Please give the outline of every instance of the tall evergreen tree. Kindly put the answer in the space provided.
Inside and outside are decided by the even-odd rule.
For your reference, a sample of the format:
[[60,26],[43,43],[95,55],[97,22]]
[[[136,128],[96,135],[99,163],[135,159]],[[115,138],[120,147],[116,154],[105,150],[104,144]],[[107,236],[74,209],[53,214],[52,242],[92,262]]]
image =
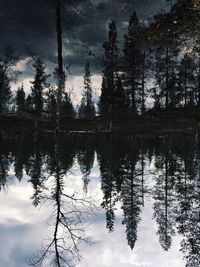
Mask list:
[[173,187],[174,189],[174,174],[175,172],[173,164],[176,162],[174,158],[170,157],[168,139],[163,145],[164,149],[164,155],[158,156],[155,164],[156,168],[156,172],[158,175],[156,178],[156,184],[154,190],[154,194],[153,196],[155,200],[154,207],[154,217],[158,225],[158,230],[159,240],[162,247],[166,252],[170,249],[172,242],[172,237],[175,233],[174,228],[174,212],[173,208],[174,194]]
[[15,74],[15,70],[14,72],[12,68],[17,64],[18,59],[14,54],[13,50],[9,47],[6,47],[4,52],[3,53],[0,57],[0,113],[8,109],[9,100],[11,99],[11,94],[12,96],[10,85],[11,81],[13,81]]
[[6,73],[6,71],[2,65],[0,65],[0,113],[6,110],[8,106],[8,101],[9,101],[11,97],[10,82],[9,78]]
[[18,88],[16,95],[16,100],[17,110],[18,112],[26,110],[25,109],[25,96],[24,87],[22,83],[22,86]]
[[92,90],[91,77],[92,75],[90,69],[90,65],[88,61],[85,66],[84,84],[84,88],[82,96],[81,104],[79,108],[79,116],[82,117],[94,117],[95,113],[95,109],[94,104],[92,98]]
[[108,37],[108,41],[104,42],[103,47],[104,51],[103,64],[104,71],[103,69],[103,78],[102,87],[99,105],[101,113],[106,113],[112,111],[113,100],[113,96],[115,91],[115,85],[117,74],[117,72],[119,68],[119,59],[117,43],[117,30],[115,21],[112,21],[109,25]]
[[64,94],[64,98],[62,102],[62,116],[73,117],[75,116],[75,111],[70,97],[68,93],[66,91]]
[[31,95],[29,94],[26,99],[25,102],[25,110],[29,112],[32,111],[33,111],[33,104],[31,103],[33,103]]
[[39,115],[41,115],[42,112],[44,107],[43,108],[44,103],[43,96],[43,92],[47,84],[46,85],[46,81],[49,76],[50,75],[46,75],[45,71],[45,67],[43,61],[40,59],[42,58],[38,58],[34,60],[33,66],[35,70],[35,74],[34,81],[30,82],[34,85],[31,88],[32,93],[31,93],[33,108],[35,112]]
[[179,85],[182,90],[182,101],[184,106],[186,107],[190,105],[194,105],[195,97],[196,99],[195,93],[195,89],[197,88],[194,88],[195,82],[194,84],[195,79],[194,74],[194,63],[191,57],[187,54],[186,53],[180,63],[179,76]]
[[125,109],[126,105],[126,97],[124,88],[120,77],[119,76],[116,82],[116,86],[113,97],[113,110],[117,112],[121,112],[119,111]]
[[125,75],[125,84],[127,88],[128,94],[130,98],[131,106],[132,111],[135,113],[137,112],[137,94],[139,83],[141,76],[141,70],[140,66],[142,57],[141,49],[140,28],[139,22],[137,16],[135,12],[134,11],[130,18],[128,28],[128,33],[124,36],[125,40],[123,52],[123,67]]

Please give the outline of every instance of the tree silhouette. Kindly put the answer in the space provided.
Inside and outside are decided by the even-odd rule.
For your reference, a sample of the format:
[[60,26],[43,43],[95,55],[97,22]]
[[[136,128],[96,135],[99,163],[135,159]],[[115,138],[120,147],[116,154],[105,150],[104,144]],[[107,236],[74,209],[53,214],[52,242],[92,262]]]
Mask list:
[[40,58],[36,58],[34,61],[33,66],[35,70],[35,76],[34,81],[30,82],[34,85],[31,88],[32,93],[31,93],[33,108],[35,112],[39,115],[41,115],[43,110],[43,106],[44,102],[43,97],[43,91],[46,86],[46,81],[49,76],[50,75],[46,75],[45,71],[45,67],[43,62]]
[[90,65],[88,61],[85,66],[84,84],[84,91],[83,89],[81,104],[79,108],[79,115],[80,117],[84,117],[88,118],[96,116],[95,115],[95,109],[94,104],[92,98],[92,92],[91,75],[92,77],[90,70]]
[[119,66],[118,48],[117,45],[117,30],[115,21],[111,21],[111,23],[109,23],[108,40],[109,41],[104,42],[103,47],[104,51],[103,64],[104,71],[103,69],[103,79],[101,93],[99,105],[101,113],[106,113],[112,111],[112,105],[113,97],[115,90],[115,85],[117,74],[117,73]]
[[[175,172],[173,164],[174,159],[171,156],[169,152],[169,145],[167,140],[163,145],[165,149],[164,151],[164,155],[156,159],[156,167],[158,175],[156,178],[156,185],[154,189],[154,194],[153,196],[155,200],[154,207],[154,217],[158,224],[158,232],[160,243],[163,249],[167,251],[170,249],[172,241],[172,236],[175,234],[174,229],[174,224],[173,203],[174,197],[173,193],[174,183],[174,172]],[[158,171],[161,170],[161,174],[160,171]]]
[[137,227],[140,220],[141,207],[143,203],[143,201],[141,195],[141,189],[140,178],[141,172],[137,169],[136,165],[139,158],[138,156],[139,156],[137,152],[137,147],[132,147],[132,149],[128,157],[125,162],[123,179],[122,186],[121,194],[122,204],[123,213],[124,213],[122,222],[126,227],[126,233],[128,244],[132,250],[134,248],[136,240],[137,240]]
[[[62,116],[65,117],[65,116],[68,117],[75,117],[75,111],[70,97],[68,93],[66,91],[64,94],[64,98],[62,102]],[[52,101],[56,98],[50,100],[52,100]],[[52,103],[53,105],[53,102]]]
[[125,40],[123,52],[123,66],[125,74],[125,85],[127,86],[128,94],[129,99],[130,97],[131,108],[134,113],[138,112],[137,111],[137,94],[140,76],[141,72],[140,73],[141,54],[141,50],[139,22],[137,16],[135,12],[134,11],[130,18],[128,28],[128,33],[124,36]]
[[17,64],[18,58],[14,55],[14,51],[9,47],[6,47],[3,53],[4,54],[0,56],[0,113],[7,110],[8,108],[9,101],[11,98],[12,93],[11,92],[10,84],[15,78],[16,71],[13,71],[13,67]]
[[20,112],[25,110],[25,96],[26,96],[24,91],[24,87],[22,83],[22,86],[18,88],[16,95],[16,99],[17,111]]
[[28,262],[30,266],[43,266],[43,265],[47,259],[55,266],[59,267],[64,266],[74,266],[80,259],[79,245],[83,242],[86,243],[90,243],[89,239],[85,234],[87,229],[86,224],[89,215],[93,214],[95,207],[93,204],[91,199],[78,196],[76,196],[76,193],[72,194],[68,194],[64,188],[65,180],[65,176],[68,170],[63,171],[61,163],[60,144],[59,137],[57,134],[54,147],[54,158],[53,167],[47,179],[52,179],[53,185],[49,194],[43,194],[43,199],[53,204],[53,211],[49,219],[49,223],[52,229],[52,236],[49,240],[48,244],[39,252],[31,257]]

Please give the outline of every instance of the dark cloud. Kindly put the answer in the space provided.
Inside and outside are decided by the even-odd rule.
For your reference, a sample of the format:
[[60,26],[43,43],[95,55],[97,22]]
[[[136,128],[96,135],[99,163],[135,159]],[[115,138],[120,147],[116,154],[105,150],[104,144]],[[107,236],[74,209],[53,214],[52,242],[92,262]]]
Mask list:
[[[102,47],[102,43],[106,38],[107,23],[112,19],[116,20],[119,31],[119,39],[122,39],[125,32],[124,22],[128,21],[130,15],[135,9],[140,19],[146,20],[162,8],[167,8],[166,0],[74,0],[79,5],[73,6],[63,5],[63,30],[65,54],[65,60],[66,64],[70,63],[75,64],[74,69],[78,73],[81,69],[80,65],[84,63],[86,59],[81,51],[81,47],[77,48],[79,44],[88,46],[95,50]],[[0,50],[6,45],[11,45],[19,56],[27,56],[27,46],[35,53],[41,55],[45,58],[55,62],[56,48],[55,17],[54,0],[0,0],[0,33],[1,35]],[[63,4],[68,1],[63,0]],[[78,48],[79,53],[75,53]]]

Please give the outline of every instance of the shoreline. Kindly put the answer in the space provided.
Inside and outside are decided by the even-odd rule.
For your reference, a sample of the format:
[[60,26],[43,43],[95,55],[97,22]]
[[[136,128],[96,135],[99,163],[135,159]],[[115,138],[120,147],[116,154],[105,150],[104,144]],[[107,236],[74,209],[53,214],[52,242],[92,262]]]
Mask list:
[[[71,118],[67,117],[61,119],[61,133],[98,134],[116,133],[131,134],[154,134],[158,133],[162,134],[175,133],[191,133],[199,129],[200,123],[200,109],[196,107],[197,108],[179,109],[157,110],[149,110],[143,115],[128,115],[126,116],[121,114],[117,116],[112,116],[106,117],[98,116],[94,118],[86,119]],[[23,115],[11,114],[0,114],[0,130],[5,131],[28,132],[39,131],[53,133],[55,128],[55,119]]]

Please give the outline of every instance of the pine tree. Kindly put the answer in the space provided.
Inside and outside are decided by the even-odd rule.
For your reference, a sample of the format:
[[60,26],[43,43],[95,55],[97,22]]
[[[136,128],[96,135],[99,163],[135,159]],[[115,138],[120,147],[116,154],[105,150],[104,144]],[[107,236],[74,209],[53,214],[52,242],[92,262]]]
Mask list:
[[158,225],[158,230],[157,234],[159,235],[159,240],[162,247],[166,252],[170,249],[172,242],[172,237],[175,233],[174,228],[174,211],[173,207],[174,197],[174,189],[173,191],[175,177],[174,179],[175,170],[174,165],[176,163],[176,159],[174,159],[170,152],[168,140],[166,140],[163,145],[164,151],[163,155],[157,157],[155,162],[156,172],[158,175],[156,178],[156,184],[154,188],[153,197],[155,199],[154,208],[154,217]]
[[124,36],[125,40],[123,52],[124,53],[123,58],[123,67],[125,75],[125,84],[127,88],[127,92],[129,96],[131,104],[131,108],[134,113],[138,112],[137,111],[137,93],[139,85],[139,82],[141,78],[141,67],[140,69],[141,64],[142,54],[141,49],[140,28],[139,22],[137,16],[135,12],[134,11],[132,15],[130,18],[128,28],[128,33]]
[[179,74],[179,83],[182,90],[182,101],[185,107],[189,106],[190,105],[194,105],[195,93],[194,80],[195,82],[194,71],[194,63],[191,57],[187,54],[186,53],[180,63]]
[[52,118],[56,118],[56,114],[57,108],[56,98],[54,94],[52,92],[49,96],[48,103],[48,110],[50,114],[50,115]]
[[113,107],[114,111],[118,111],[119,112],[121,110],[125,109],[126,105],[126,98],[125,91],[122,84],[121,78],[119,77],[116,82],[116,88],[114,92],[113,99]]
[[33,110],[32,99],[31,95],[29,94],[26,99],[25,102],[25,110],[29,112]]
[[0,113],[6,110],[8,106],[8,103],[11,97],[10,81],[8,76],[7,75],[5,68],[1,65],[0,66]]
[[106,113],[112,111],[113,99],[113,97],[115,89],[115,85],[117,74],[117,73],[119,66],[119,60],[117,42],[117,30],[116,26],[115,21],[112,21],[109,25],[108,37],[108,41],[104,42],[103,46],[104,50],[103,65],[104,70],[103,71],[103,75],[102,90],[100,98],[100,102],[99,105],[101,113]]
[[4,50],[4,52],[0,57],[0,113],[4,111],[8,110],[10,100],[12,95],[11,91],[10,84],[16,77],[16,71],[13,70],[13,68],[16,64],[18,62],[18,58],[14,55],[14,51],[10,47],[6,47]]
[[62,116],[73,117],[75,116],[75,111],[70,97],[68,93],[65,92],[64,94],[64,98],[62,102]]
[[33,66],[35,70],[35,76],[34,81],[31,82],[33,85],[31,89],[32,91],[31,95],[32,99],[33,108],[35,112],[39,115],[41,115],[43,108],[44,101],[43,100],[43,92],[47,84],[46,85],[46,81],[49,76],[50,75],[46,75],[45,71],[45,67],[43,61],[39,58],[38,58],[34,60]]
[[84,88],[82,96],[81,104],[79,108],[79,116],[82,117],[94,117],[95,115],[95,109],[94,104],[92,98],[92,92],[91,75],[92,77],[90,70],[90,65],[88,61],[87,64],[85,66],[84,84]]
[[18,88],[16,95],[16,99],[17,111],[20,112],[25,110],[25,96],[24,87],[22,83],[22,86]]

